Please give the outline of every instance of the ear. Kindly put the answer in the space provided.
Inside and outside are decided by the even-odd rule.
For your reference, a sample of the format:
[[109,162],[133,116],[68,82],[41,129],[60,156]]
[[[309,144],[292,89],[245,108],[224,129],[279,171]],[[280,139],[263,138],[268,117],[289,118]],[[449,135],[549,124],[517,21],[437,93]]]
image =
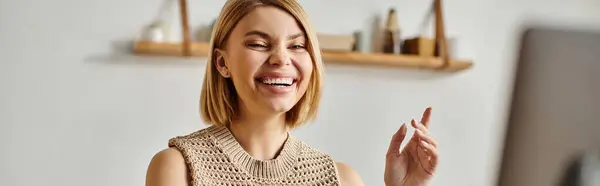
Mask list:
[[213,55],[214,60],[214,64],[216,68],[223,77],[227,78],[231,77],[231,74],[228,68],[227,69],[227,64],[225,60],[225,52],[219,49],[215,49]]

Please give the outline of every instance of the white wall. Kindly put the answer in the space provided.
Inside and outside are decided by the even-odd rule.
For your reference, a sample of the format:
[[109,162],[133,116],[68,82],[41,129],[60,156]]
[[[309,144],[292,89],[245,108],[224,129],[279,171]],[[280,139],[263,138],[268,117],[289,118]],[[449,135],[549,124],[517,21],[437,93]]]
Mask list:
[[[0,0],[0,145],[0,185],[22,186],[27,185],[143,185],[146,167],[152,155],[165,147],[168,139],[204,127],[198,116],[198,97],[205,64],[202,59],[151,58],[135,57],[128,54],[123,45],[156,16],[164,0],[142,0],[44,1],[22,0],[18,1]],[[382,185],[384,157],[389,138],[401,123],[419,115],[426,106],[434,106],[432,133],[440,143],[441,165],[432,185],[482,186],[495,184],[504,125],[511,88],[517,35],[521,23],[532,16],[544,20],[560,20],[578,24],[600,23],[600,2],[593,0],[552,1],[532,0],[454,0],[445,2],[448,35],[459,38],[459,56],[475,60],[474,69],[462,73],[441,75],[433,73],[394,69],[364,68],[349,66],[327,65],[325,97],[318,122],[296,132],[302,139],[356,168],[368,185]],[[405,36],[416,34],[429,1],[349,0],[308,1],[302,0],[319,32],[345,33],[368,28],[374,14],[384,15],[389,6],[397,7]],[[223,1],[196,1],[191,3],[192,25],[208,24],[217,14]]]

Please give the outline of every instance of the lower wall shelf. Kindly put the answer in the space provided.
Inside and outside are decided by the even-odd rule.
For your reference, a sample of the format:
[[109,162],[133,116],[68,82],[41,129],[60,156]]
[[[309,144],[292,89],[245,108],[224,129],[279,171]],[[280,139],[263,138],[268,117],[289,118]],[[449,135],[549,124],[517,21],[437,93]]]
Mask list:
[[[464,70],[469,68],[473,65],[471,61],[461,60],[450,60],[450,64],[442,69],[443,61],[441,58],[433,57],[423,57],[415,55],[397,55],[377,53],[342,52],[335,52],[323,51],[322,53],[323,61],[327,63],[352,64],[359,65],[372,65],[404,68],[427,69],[433,70],[454,72]],[[184,56],[183,48],[181,43],[166,43],[146,42],[142,41],[134,43],[134,53],[140,55],[174,56]],[[191,45],[191,56],[202,57],[206,57],[209,53],[210,48],[208,43],[203,43],[193,42]]]

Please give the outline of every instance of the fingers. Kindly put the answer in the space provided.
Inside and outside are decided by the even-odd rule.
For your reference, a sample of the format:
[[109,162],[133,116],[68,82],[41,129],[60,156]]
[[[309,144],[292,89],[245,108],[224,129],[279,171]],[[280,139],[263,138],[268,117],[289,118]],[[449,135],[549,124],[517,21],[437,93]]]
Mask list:
[[417,123],[414,119],[411,121],[411,125],[416,129],[415,132],[413,139],[418,141],[423,140],[426,142],[431,144],[437,147],[437,144],[435,140],[430,136],[429,135],[429,131],[424,125]]
[[420,163],[423,169],[427,171],[430,175],[434,171],[437,165],[438,161],[438,153],[437,148],[430,144],[429,144],[422,141],[419,144],[419,153],[418,151]]
[[421,123],[417,123],[416,120],[412,119],[411,122],[412,127],[414,127],[416,129],[421,131],[426,134],[429,134],[429,130],[422,124]]
[[428,174],[432,175],[436,168],[438,160],[437,142],[430,137],[430,136],[425,134],[419,130],[418,129],[415,131],[416,137],[417,135],[419,140],[418,143],[418,151],[417,149],[418,158],[422,167]]
[[428,107],[424,112],[422,118],[421,117],[421,122],[424,126],[428,128],[430,123],[430,117],[432,109],[432,107]]
[[427,143],[433,146],[433,147],[437,147],[437,142],[430,136],[417,129],[415,132],[416,135],[420,141],[420,143],[423,142]]
[[392,137],[392,139],[389,146],[387,154],[390,155],[396,155],[400,153],[400,147],[403,141],[406,136],[407,131],[407,127],[405,123],[404,122],[401,126]]
[[423,147],[420,149],[426,151],[427,155],[429,155],[431,157],[437,157],[437,150],[436,146],[431,143],[428,143],[424,141],[421,141],[419,144],[420,147]]

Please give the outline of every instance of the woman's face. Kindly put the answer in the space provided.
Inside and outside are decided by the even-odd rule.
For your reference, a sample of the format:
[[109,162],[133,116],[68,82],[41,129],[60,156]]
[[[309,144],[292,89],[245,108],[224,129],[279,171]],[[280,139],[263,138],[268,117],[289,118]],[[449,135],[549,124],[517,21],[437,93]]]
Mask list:
[[[313,67],[311,58],[307,48],[307,39],[303,30],[296,21],[294,17],[286,12],[277,8],[264,6],[257,8],[240,20],[229,37],[224,51],[220,51],[229,74],[224,76],[231,78],[239,96],[241,111],[265,114],[277,114],[284,113],[291,109],[305,93],[309,82]],[[223,66],[218,61],[216,66],[222,70]]]

